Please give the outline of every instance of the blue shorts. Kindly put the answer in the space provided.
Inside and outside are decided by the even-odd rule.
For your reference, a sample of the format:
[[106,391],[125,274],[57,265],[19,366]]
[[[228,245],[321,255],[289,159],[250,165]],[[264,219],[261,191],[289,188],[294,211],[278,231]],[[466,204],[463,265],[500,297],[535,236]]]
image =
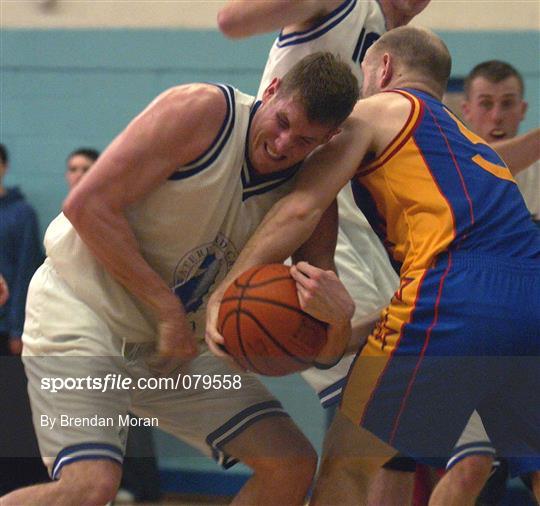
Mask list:
[[429,465],[448,458],[474,409],[478,411],[497,453],[508,458],[515,474],[540,469],[540,260],[508,259],[452,252],[441,255],[433,268],[410,273],[401,279],[401,285],[351,369],[342,399],[341,410],[346,416],[401,452]]

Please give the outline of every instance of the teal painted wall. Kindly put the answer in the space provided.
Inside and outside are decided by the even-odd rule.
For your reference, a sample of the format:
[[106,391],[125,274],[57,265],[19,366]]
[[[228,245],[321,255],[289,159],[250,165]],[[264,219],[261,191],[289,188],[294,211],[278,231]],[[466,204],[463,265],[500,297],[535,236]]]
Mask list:
[[[225,40],[217,31],[130,30],[2,30],[0,37],[0,139],[9,147],[12,157],[11,169],[6,182],[21,185],[39,213],[42,229],[56,214],[67,191],[63,177],[65,157],[73,148],[83,144],[103,149],[134,115],[162,90],[175,84],[196,81],[218,81],[227,82],[254,94],[273,36],[269,35],[242,41]],[[530,107],[524,129],[540,124],[540,37],[539,32],[441,32],[454,57],[454,76],[463,76],[474,64],[486,59],[497,58],[510,61],[524,74]]]
[[[3,30],[0,34],[0,138],[10,149],[12,161],[6,184],[19,184],[38,211],[42,229],[57,214],[67,190],[64,180],[65,157],[75,146],[88,145],[103,149],[122,128],[156,95],[166,88],[181,83],[196,81],[216,81],[227,82],[247,92],[255,93],[273,36],[263,36],[244,41],[228,41],[215,31],[131,30],[46,30]],[[454,57],[454,77],[464,76],[478,61],[495,58],[511,61],[524,75],[530,109],[524,129],[540,125],[540,32],[478,32],[470,33],[441,32]],[[313,395],[297,377],[270,383],[318,448],[322,439],[324,417]],[[161,436],[157,440],[162,464],[166,467],[216,469],[211,462],[201,459],[181,445]]]

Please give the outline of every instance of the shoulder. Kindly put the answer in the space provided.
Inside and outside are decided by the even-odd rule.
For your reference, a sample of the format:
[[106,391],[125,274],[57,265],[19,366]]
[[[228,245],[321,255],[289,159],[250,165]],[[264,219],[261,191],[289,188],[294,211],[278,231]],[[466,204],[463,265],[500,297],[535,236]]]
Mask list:
[[169,147],[173,152],[177,150],[184,151],[187,146],[195,153],[204,151],[212,142],[219,132],[223,124],[231,113],[232,100],[230,94],[225,93],[230,88],[208,84],[198,83],[174,87],[162,93],[142,112],[144,128],[154,131],[164,145]]
[[[382,92],[360,100],[359,99],[352,114],[373,117],[377,117],[380,112],[383,111],[387,113],[398,114],[405,111],[409,111],[411,107],[411,101],[405,96],[398,92],[390,91],[386,92]],[[382,121],[384,118],[380,118]]]
[[183,85],[171,88],[160,95],[156,99],[150,106],[157,113],[172,124],[180,123],[199,124],[203,120],[207,128],[213,125],[221,125],[227,112],[227,99],[222,89],[216,85],[199,83],[195,84]]
[[358,101],[350,117],[357,126],[368,126],[373,129],[386,128],[393,126],[401,127],[408,119],[413,106],[411,101],[405,96],[396,92],[383,92]]
[[380,154],[392,140],[402,129],[410,119],[412,107],[411,101],[405,96],[396,92],[382,92],[374,95],[368,98],[359,100],[346,124],[347,128],[352,129],[356,135],[362,135],[369,138],[373,153]]

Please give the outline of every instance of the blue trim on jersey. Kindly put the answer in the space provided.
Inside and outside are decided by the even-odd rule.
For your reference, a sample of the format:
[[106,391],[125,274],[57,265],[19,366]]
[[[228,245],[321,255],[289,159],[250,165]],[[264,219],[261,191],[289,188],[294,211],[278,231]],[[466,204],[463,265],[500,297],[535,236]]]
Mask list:
[[250,112],[249,123],[246,138],[244,162],[242,169],[241,175],[243,190],[242,200],[244,201],[253,196],[263,194],[276,188],[287,181],[296,174],[302,163],[299,163],[286,169],[268,174],[259,174],[252,164],[249,158],[249,137],[252,120],[256,112],[262,103],[261,101],[256,101]]
[[366,29],[362,27],[362,30],[360,34],[352,56],[353,61],[359,64],[364,60],[365,55],[367,51],[381,36],[379,33],[373,32],[366,33]]
[[[70,446],[63,449],[58,453],[53,465],[51,475],[52,479],[57,479],[59,472],[65,465],[82,460],[96,460],[100,459],[111,460],[117,462],[121,465],[123,461],[123,454],[122,450],[115,446],[101,443],[84,443],[81,444]],[[96,452],[100,450],[112,453],[114,455],[109,455]],[[69,456],[73,454],[73,458]]]
[[336,404],[340,401],[343,388],[347,381],[347,377],[344,377],[321,391],[318,394],[319,399],[323,408],[327,408]]
[[181,167],[168,178],[170,180],[181,180],[192,176],[200,172],[212,164],[220,154],[223,148],[226,144],[232,132],[235,122],[235,93],[233,88],[229,85],[215,84],[223,93],[225,97],[227,109],[224,120],[216,137],[208,149],[196,159]]
[[[340,23],[354,8],[356,6],[357,0],[347,0],[331,12],[325,16],[313,27],[308,30],[304,31],[293,32],[285,35],[281,31],[276,42],[277,47],[282,48],[288,46],[295,45],[313,40],[323,35]],[[327,24],[332,18],[336,18],[331,23]]]

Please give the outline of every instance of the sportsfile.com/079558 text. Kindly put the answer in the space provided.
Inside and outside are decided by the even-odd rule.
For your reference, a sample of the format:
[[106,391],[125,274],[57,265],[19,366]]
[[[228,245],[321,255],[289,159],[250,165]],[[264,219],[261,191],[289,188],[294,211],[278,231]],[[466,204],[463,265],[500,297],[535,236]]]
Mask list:
[[114,390],[175,390],[179,389],[188,390],[194,389],[211,390],[239,390],[242,386],[242,376],[237,374],[185,374],[179,373],[175,376],[165,377],[141,377],[136,379],[118,374],[110,373],[102,377],[94,377],[90,376],[80,377],[47,377],[41,378],[41,389],[54,393],[65,390],[95,390],[103,392]]

